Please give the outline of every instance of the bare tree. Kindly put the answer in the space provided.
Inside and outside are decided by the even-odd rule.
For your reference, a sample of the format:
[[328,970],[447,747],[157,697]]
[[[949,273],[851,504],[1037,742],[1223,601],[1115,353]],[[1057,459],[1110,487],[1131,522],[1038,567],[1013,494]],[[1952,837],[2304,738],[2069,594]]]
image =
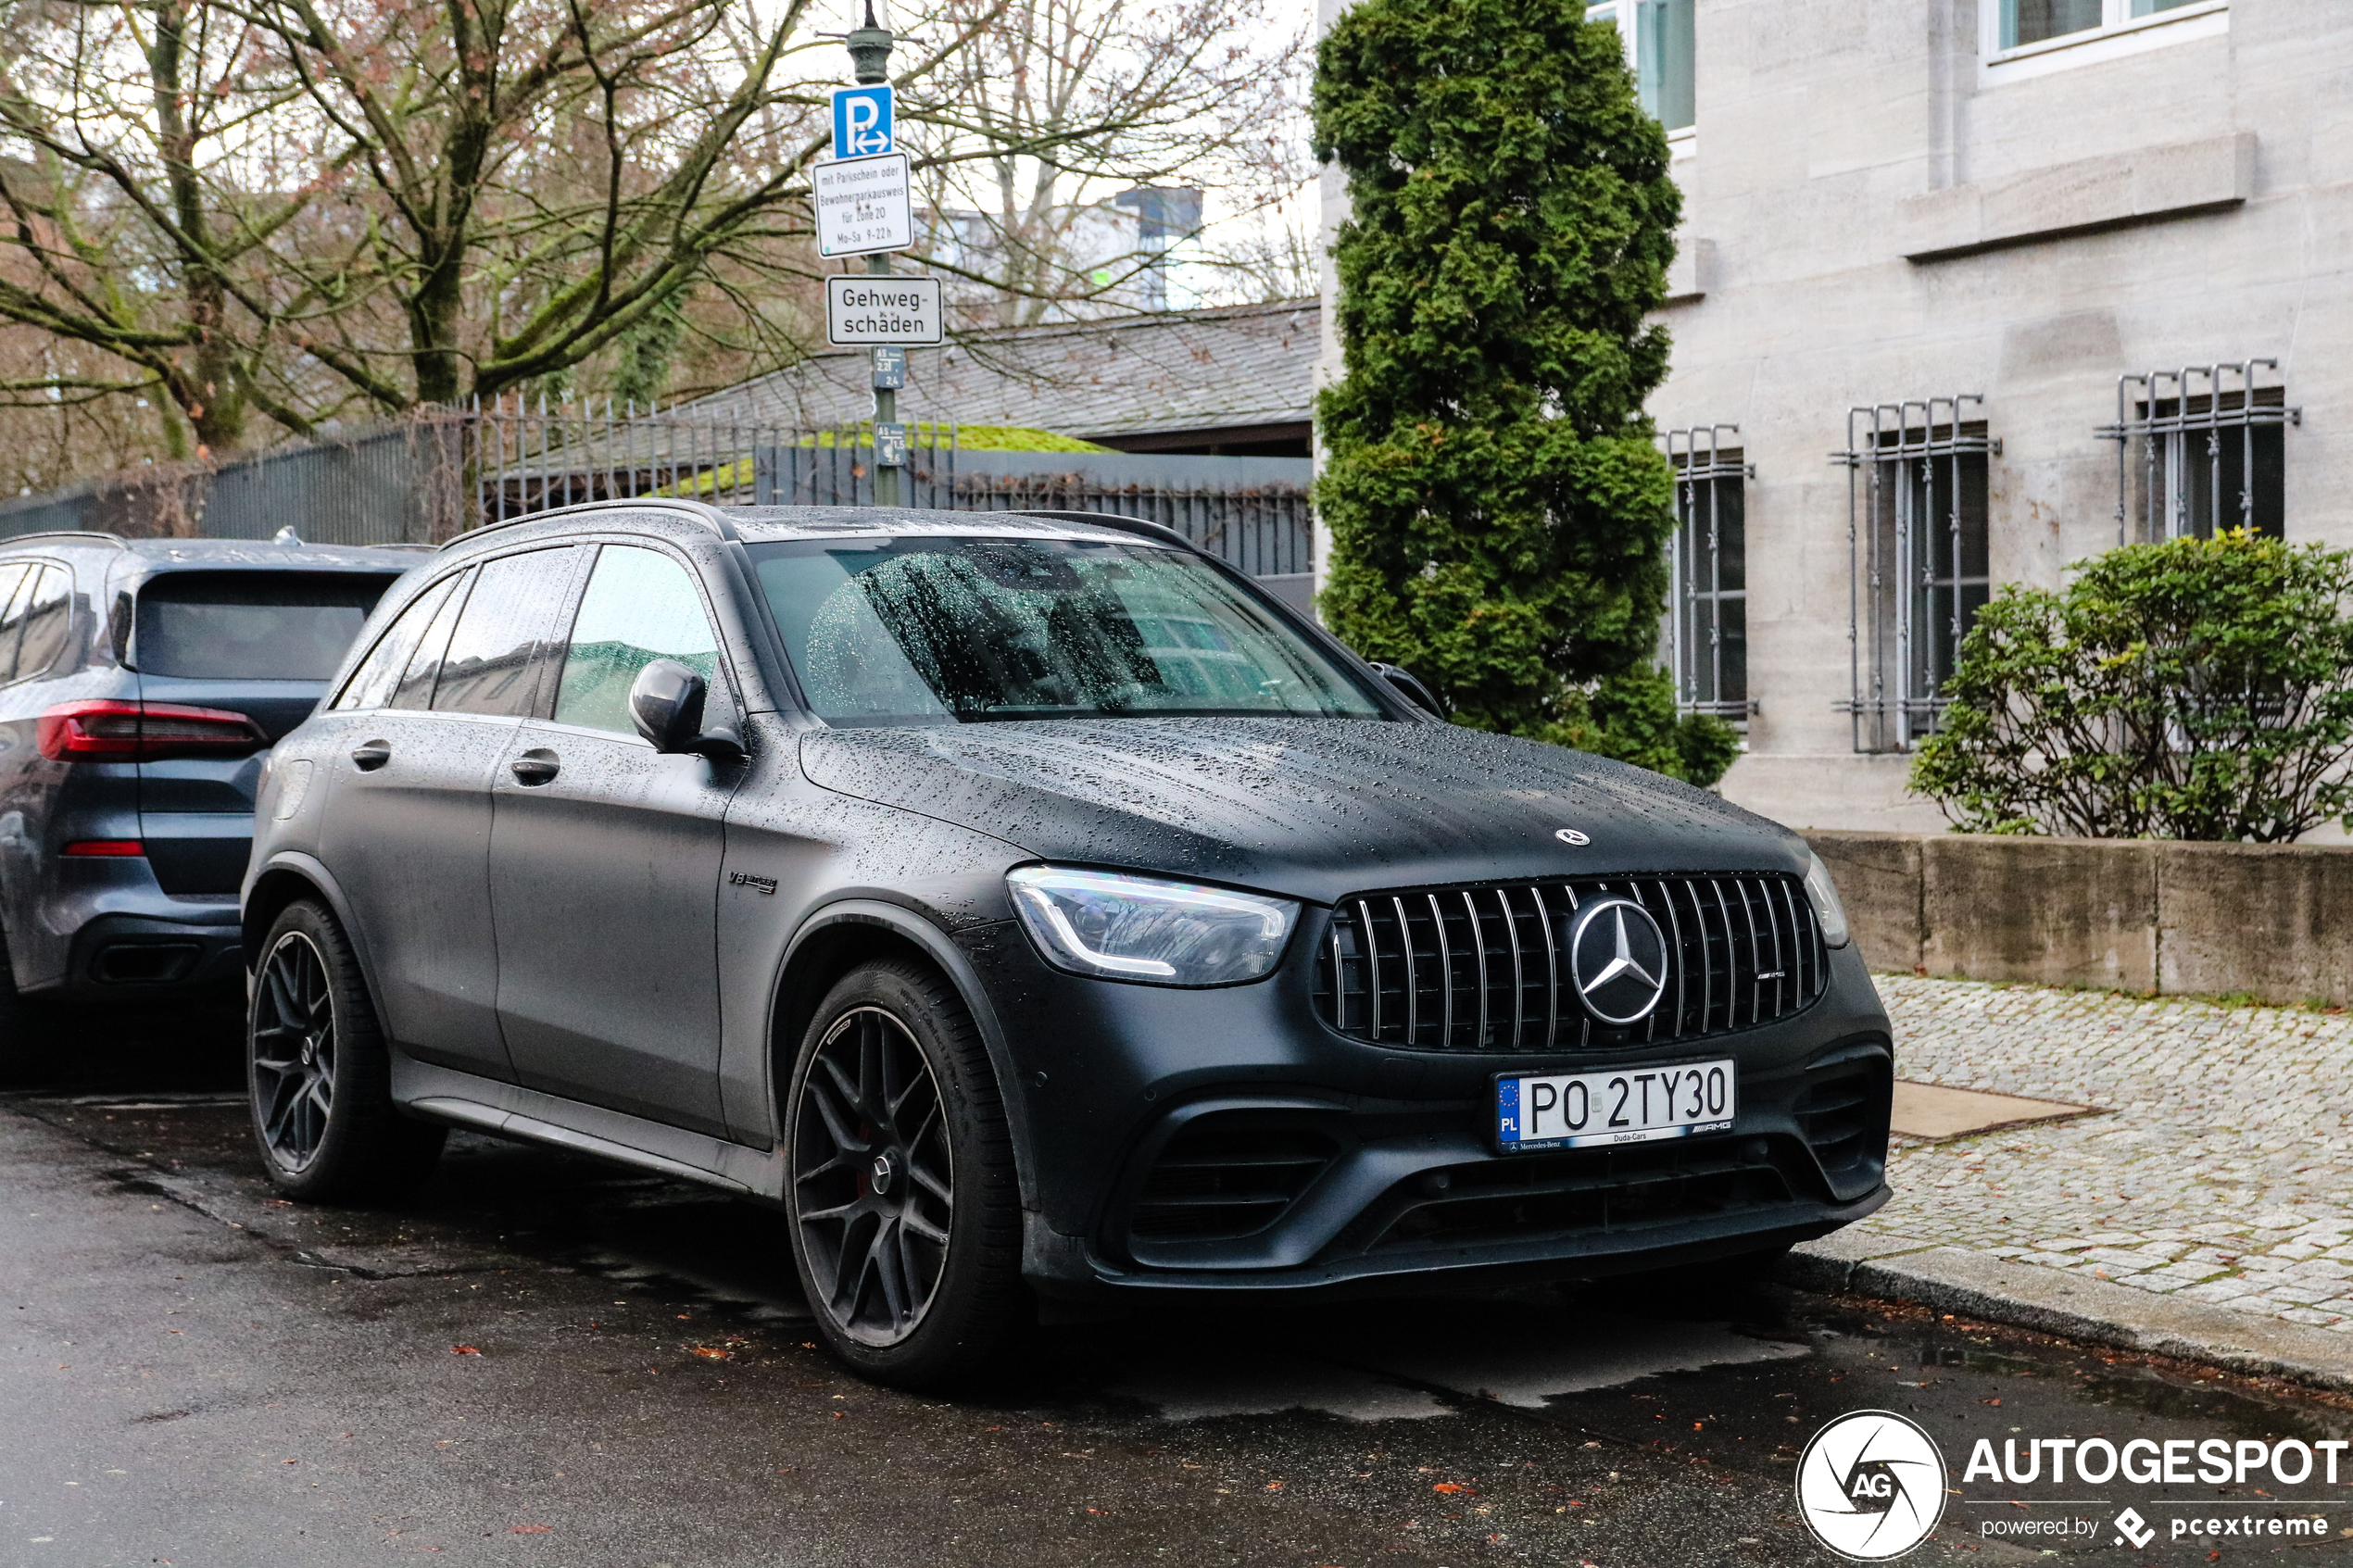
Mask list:
[[[1303,174],[1296,119],[1306,46],[1305,24],[1268,0],[939,0],[938,26],[973,35],[974,44],[943,59],[910,108],[911,138],[927,156],[926,190],[937,220],[925,258],[936,269],[985,286],[998,324],[1020,324],[1088,308],[1136,304],[1135,282],[1164,265],[1164,254],[1110,203],[1128,187],[1205,188],[1242,214],[1278,202]],[[1202,255],[1200,202],[1162,244]]]
[[[253,443],[258,429],[308,434],[323,422],[581,382],[659,392],[683,353],[712,376],[767,369],[806,346],[819,261],[810,239],[809,166],[825,154],[824,92],[846,62],[799,0],[0,0],[0,325],[25,352],[0,353],[0,406],[154,403],[168,456],[207,456]],[[1266,127],[1285,116],[1304,40],[1253,32],[1266,0],[938,0],[936,11],[900,19],[910,35],[895,57],[908,141],[938,199],[980,200],[1007,240],[977,267],[936,257],[1016,301],[1023,320],[1063,303],[1112,297],[1150,257],[1086,257],[1104,277],[1073,264],[1075,218],[1127,185],[1215,182],[1254,193],[1281,183]]]

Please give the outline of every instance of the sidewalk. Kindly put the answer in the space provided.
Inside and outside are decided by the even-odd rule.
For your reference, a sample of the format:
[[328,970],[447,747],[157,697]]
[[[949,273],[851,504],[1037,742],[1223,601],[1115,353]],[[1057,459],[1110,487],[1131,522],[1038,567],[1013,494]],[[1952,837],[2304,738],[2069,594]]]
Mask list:
[[1895,1026],[1899,1077],[2095,1107],[2105,1113],[1937,1141],[1899,1139],[1889,1170],[1895,1198],[1872,1219],[1801,1250],[1792,1273],[1809,1286],[1841,1284],[2058,1332],[2353,1388],[2353,1015],[1886,975],[1877,980]]

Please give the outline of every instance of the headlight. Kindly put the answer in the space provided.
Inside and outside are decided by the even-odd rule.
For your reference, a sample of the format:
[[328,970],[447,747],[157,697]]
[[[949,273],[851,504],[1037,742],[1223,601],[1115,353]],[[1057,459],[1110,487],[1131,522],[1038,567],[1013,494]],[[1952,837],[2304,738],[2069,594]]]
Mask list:
[[1109,872],[1029,866],[1008,872],[1007,880],[1023,923],[1051,963],[1076,972],[1163,985],[1198,986],[1254,980],[1269,972],[1279,959],[1298,908],[1290,901],[1221,889]]
[[1804,882],[1804,886],[1828,946],[1833,948],[1844,947],[1850,939],[1849,924],[1827,867],[1818,854],[1809,854],[1809,865]]

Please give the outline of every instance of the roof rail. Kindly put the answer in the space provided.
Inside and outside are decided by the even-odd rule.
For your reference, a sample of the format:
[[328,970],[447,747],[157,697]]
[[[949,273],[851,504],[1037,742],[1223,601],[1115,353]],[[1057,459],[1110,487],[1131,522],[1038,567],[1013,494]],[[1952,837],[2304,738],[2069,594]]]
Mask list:
[[705,524],[728,542],[739,541],[740,536],[730,521],[716,508],[702,503],[677,497],[615,497],[535,511],[486,522],[462,532],[435,548],[442,551],[497,529],[582,513],[624,508],[676,511]]
[[1085,522],[1138,534],[1162,543],[1172,544],[1195,553],[1202,553],[1195,543],[1175,529],[1151,521],[1113,514],[1064,509],[1022,509],[1013,514],[1055,521]]
[[111,545],[118,548],[128,550],[128,543],[120,535],[103,531],[86,531],[57,530],[0,536],[0,549],[29,540],[59,539],[92,541]]

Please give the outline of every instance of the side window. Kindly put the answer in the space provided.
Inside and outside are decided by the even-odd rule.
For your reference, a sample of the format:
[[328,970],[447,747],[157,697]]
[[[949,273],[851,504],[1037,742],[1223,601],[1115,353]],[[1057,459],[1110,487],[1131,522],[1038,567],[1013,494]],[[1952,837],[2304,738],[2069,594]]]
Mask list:
[[66,652],[72,625],[72,578],[63,567],[44,566],[28,590],[29,608],[26,614],[22,646],[16,671],[18,678],[29,678],[48,672]]
[[5,608],[0,608],[0,684],[15,680],[27,617],[42,571],[38,566],[12,566],[5,569],[5,582],[0,582],[0,592],[5,592]]
[[405,709],[422,709],[431,708],[435,684],[456,621],[463,606],[476,573],[471,570],[453,580],[448,595],[427,625],[423,635],[403,668],[398,683],[385,707]]
[[668,556],[641,546],[606,546],[601,549],[579,608],[566,649],[554,715],[556,721],[629,734],[635,733],[627,707],[628,693],[638,673],[655,659],[674,659],[717,685],[718,646],[698,592],[686,571]]
[[552,637],[554,618],[578,557],[572,547],[557,547],[501,558],[483,565],[452,634],[431,706],[436,710],[520,716],[531,713],[537,688],[540,649]]
[[385,706],[434,618],[460,574],[456,574],[426,590],[386,629],[330,707],[335,710],[362,709]]

